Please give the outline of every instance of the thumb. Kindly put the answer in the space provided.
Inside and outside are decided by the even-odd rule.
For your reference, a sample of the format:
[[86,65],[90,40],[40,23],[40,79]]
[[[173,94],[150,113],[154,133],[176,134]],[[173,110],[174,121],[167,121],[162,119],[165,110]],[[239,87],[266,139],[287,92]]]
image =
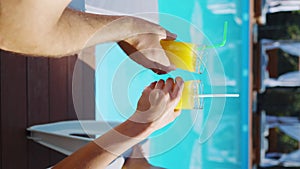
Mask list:
[[166,105],[169,98],[170,97],[168,93],[164,93],[162,90],[158,89],[154,89],[154,90],[150,92],[149,98],[150,106],[150,110],[157,110],[161,111],[164,110]]

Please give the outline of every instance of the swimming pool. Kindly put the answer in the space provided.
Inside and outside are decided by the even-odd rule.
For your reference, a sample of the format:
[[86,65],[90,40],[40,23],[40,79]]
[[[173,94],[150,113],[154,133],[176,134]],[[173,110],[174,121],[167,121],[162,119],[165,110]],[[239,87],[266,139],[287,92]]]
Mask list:
[[[201,168],[214,168],[243,169],[248,168],[249,162],[249,116],[250,107],[249,102],[250,67],[249,44],[249,1],[219,0],[204,1],[200,0],[189,0],[185,1],[175,0],[160,0],[157,4],[158,13],[155,14],[160,24],[178,35],[178,41],[192,42],[197,44],[210,46],[205,52],[205,71],[200,75],[196,75],[192,78],[200,79],[203,85],[204,93],[230,93],[239,94],[239,97],[229,98],[204,98],[203,103],[203,109],[195,111],[184,110],[175,123],[151,136],[150,141],[150,161],[155,165],[170,169]],[[97,120],[103,119],[109,121],[114,120],[123,121],[134,111],[137,100],[144,86],[158,78],[167,78],[156,75],[131,61],[116,44],[111,43],[96,46],[96,114]],[[187,78],[186,74],[177,71],[168,76],[182,75]],[[224,36],[224,23],[228,23],[226,36]],[[144,72],[146,76],[139,76],[139,72]],[[153,13],[144,13],[143,16],[153,15]]]

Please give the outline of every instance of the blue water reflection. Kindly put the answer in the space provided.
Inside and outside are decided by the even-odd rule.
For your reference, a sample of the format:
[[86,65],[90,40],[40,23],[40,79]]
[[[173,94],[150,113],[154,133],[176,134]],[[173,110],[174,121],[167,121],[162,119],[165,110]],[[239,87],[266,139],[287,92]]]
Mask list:
[[[205,64],[206,70],[200,75],[191,78],[201,79],[204,86],[204,93],[236,93],[241,95],[237,98],[204,98],[204,110],[191,111],[184,110],[176,122],[158,133],[151,138],[151,163],[170,169],[203,168],[216,168],[241,169],[248,168],[249,161],[248,138],[249,140],[248,121],[249,107],[248,103],[249,97],[249,19],[249,6],[247,1],[227,0],[212,0],[208,1],[200,0],[159,0],[160,24],[178,35],[178,40],[196,43],[200,45],[208,45],[221,44],[223,40],[224,22],[228,22],[228,34],[225,46],[205,51]],[[115,44],[106,44],[97,47],[96,92],[96,115],[98,119],[123,121],[133,113],[138,99],[144,87],[154,80],[160,78],[174,77],[181,74],[187,79],[187,73],[178,71],[173,74],[162,77],[156,75],[131,61]]]

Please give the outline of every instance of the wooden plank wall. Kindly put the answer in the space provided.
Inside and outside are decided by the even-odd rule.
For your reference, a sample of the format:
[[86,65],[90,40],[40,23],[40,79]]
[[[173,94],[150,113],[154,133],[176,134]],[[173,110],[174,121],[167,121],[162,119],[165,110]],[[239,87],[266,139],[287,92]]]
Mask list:
[[[76,120],[78,116],[81,119],[94,119],[94,86],[94,70],[89,66],[83,62],[78,60],[76,56],[71,56],[58,59],[53,59],[37,57],[25,57],[21,55],[0,50],[0,73],[1,77],[0,84],[1,88],[0,93],[0,98],[1,102],[0,107],[1,112],[0,119],[0,169],[40,169],[48,167],[58,162],[65,156],[38,144],[32,141],[26,139],[26,128],[33,125],[65,120]],[[79,79],[75,87],[81,92],[76,101],[82,111],[75,111],[72,96],[73,70],[76,63],[80,74],[75,76]],[[84,80],[88,82],[85,84],[79,82]],[[85,92],[90,94],[87,96],[82,96]],[[84,100],[88,100],[87,104]],[[87,76],[89,79],[85,79]],[[84,97],[90,97],[85,99]]]

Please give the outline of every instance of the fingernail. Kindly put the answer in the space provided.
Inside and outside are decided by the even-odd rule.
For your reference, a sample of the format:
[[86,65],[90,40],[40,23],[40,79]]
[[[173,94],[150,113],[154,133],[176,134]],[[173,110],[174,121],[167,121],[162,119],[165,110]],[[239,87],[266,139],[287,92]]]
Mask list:
[[177,34],[173,33],[169,31],[170,35],[170,37],[174,38],[175,40],[177,38]]
[[177,35],[171,32],[166,30],[166,39],[171,40],[175,40],[177,37]]
[[161,79],[157,82],[163,82],[164,84],[164,80],[162,79]]
[[177,38],[177,34],[171,32],[173,38],[176,39]]
[[170,77],[165,81],[171,80],[174,81],[174,79]]
[[178,84],[180,85],[184,83],[184,82],[181,77],[176,77],[176,79],[175,79]]

